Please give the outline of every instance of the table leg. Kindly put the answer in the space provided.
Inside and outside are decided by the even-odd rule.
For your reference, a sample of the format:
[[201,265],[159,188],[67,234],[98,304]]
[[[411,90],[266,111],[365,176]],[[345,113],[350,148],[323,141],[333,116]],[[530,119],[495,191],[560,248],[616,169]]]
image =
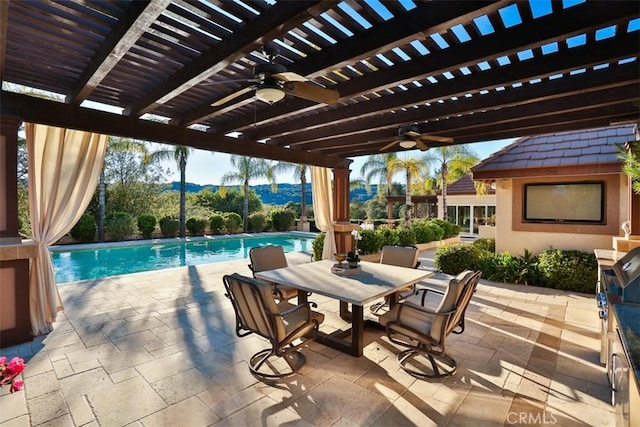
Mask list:
[[349,313],[351,318],[351,328],[347,330],[339,330],[329,334],[319,331],[317,336],[316,341],[328,347],[333,348],[356,357],[362,356],[364,344],[364,313],[363,306],[352,305],[352,311]]
[[343,301],[339,301],[339,314],[342,319],[348,322],[352,322],[352,314],[349,310],[348,307],[348,303]]
[[352,305],[352,316],[351,339],[351,345],[352,355],[358,357],[362,356],[363,352],[364,342],[364,327],[363,306],[356,305]]
[[298,304],[303,304],[308,302],[308,295],[307,291],[302,290],[298,290]]

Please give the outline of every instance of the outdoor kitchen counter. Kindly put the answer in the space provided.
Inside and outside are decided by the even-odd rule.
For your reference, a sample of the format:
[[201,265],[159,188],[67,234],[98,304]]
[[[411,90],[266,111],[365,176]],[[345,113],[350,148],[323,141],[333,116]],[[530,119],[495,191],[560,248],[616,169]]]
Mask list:
[[640,388],[640,304],[623,303],[625,304],[611,304],[615,316],[623,339],[623,346],[634,371],[638,387]]

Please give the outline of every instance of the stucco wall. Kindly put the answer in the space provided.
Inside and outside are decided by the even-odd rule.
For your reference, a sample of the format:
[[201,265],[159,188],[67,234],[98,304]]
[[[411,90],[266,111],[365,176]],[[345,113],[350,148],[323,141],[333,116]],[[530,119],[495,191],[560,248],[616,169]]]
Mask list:
[[[536,255],[550,247],[558,249],[574,249],[591,252],[596,248],[612,249],[612,236],[620,234],[620,224],[627,220],[628,203],[627,192],[628,194],[627,180],[624,175],[614,176],[606,175],[600,176],[594,175],[586,177],[569,177],[537,178],[516,180],[510,179],[501,179],[496,181],[496,252],[503,252],[507,251],[513,255],[522,255],[525,248]],[[522,222],[521,210],[522,206],[522,199],[521,188],[524,183],[559,181],[584,181],[585,179],[592,180],[604,180],[607,186],[606,193],[606,225],[532,224]]]

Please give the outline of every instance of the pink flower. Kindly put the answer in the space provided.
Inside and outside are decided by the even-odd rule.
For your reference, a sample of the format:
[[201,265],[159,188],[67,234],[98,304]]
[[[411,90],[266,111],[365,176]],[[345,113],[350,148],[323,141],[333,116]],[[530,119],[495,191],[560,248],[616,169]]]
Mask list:
[[21,389],[23,386],[23,381],[15,381],[11,384],[10,391],[11,393],[21,390]]
[[15,378],[22,372],[23,372],[26,366],[23,359],[18,357],[12,358],[8,365],[6,362],[7,358],[3,355],[0,359],[0,386],[9,384],[11,393],[21,390],[24,384],[23,381],[16,381]]
[[24,364],[24,360],[20,358],[16,357],[14,357],[9,363],[7,366],[6,371],[6,375],[10,375],[14,376],[20,373],[24,370],[25,365]]

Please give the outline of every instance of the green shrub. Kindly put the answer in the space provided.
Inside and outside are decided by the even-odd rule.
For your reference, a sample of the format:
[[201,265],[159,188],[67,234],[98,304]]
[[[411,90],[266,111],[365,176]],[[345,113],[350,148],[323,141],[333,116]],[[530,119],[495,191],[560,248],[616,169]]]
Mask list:
[[160,228],[162,233],[164,237],[170,238],[172,237],[176,237],[178,233],[180,228],[180,224],[178,220],[172,217],[163,217],[159,222]]
[[325,232],[320,232],[314,239],[312,243],[313,259],[317,261],[321,260],[322,256],[325,238],[326,234]]
[[[493,253],[495,253],[495,239],[489,238],[480,238],[475,240],[472,244],[478,248]],[[482,276],[485,277],[487,276]]]
[[382,246],[387,245],[399,245],[399,237],[397,229],[389,228],[386,226],[381,226],[376,228],[375,232],[378,233],[382,241]]
[[414,232],[416,240],[416,243],[427,243],[436,240],[440,240],[436,239],[435,230],[429,226],[427,221],[422,220],[418,220],[412,224],[412,228]]
[[[273,224],[272,220],[270,216],[267,216],[266,221],[265,228],[263,229],[268,230],[273,230]],[[317,231],[319,231],[318,229]]]
[[416,237],[413,228],[401,227],[397,229],[398,240],[398,244],[404,246],[408,246],[415,245],[416,241]]
[[202,218],[191,217],[186,220],[185,225],[187,229],[192,236],[199,236],[204,235],[207,224],[207,220]]
[[446,274],[456,275],[467,269],[476,270],[479,264],[481,255],[481,251],[469,244],[458,243],[442,246],[436,249],[434,260],[436,268]]
[[96,223],[95,219],[92,214],[85,213],[81,217],[71,230],[70,233],[73,238],[79,241],[84,242],[91,242],[95,240],[96,230]]
[[523,256],[516,257],[507,252],[502,253],[497,255],[482,249],[478,267],[483,273],[483,277],[492,281],[507,283],[531,285],[537,285],[539,282],[538,259],[526,250]]
[[556,250],[551,248],[542,252],[538,258],[538,267],[541,277],[541,286],[564,290],[568,290],[586,293],[594,293],[597,279],[597,262],[594,254],[575,250]]
[[225,225],[225,221],[223,215],[219,214],[213,214],[210,218],[209,223],[210,229],[211,229],[213,233],[218,234],[224,229]]
[[263,213],[259,212],[255,212],[249,216],[248,221],[248,231],[253,232],[261,232],[265,230],[266,222],[266,217]]
[[374,230],[363,230],[358,230],[362,238],[358,243],[358,249],[364,254],[369,254],[378,252],[380,250],[384,243],[382,235]]
[[142,235],[146,239],[150,239],[155,228],[157,221],[155,216],[151,214],[143,214],[138,216],[137,223],[138,229]]
[[437,223],[432,220],[427,223],[427,224],[429,228],[433,231],[434,237],[434,241],[439,241],[443,239],[445,234],[445,232],[443,228]]
[[224,228],[229,232],[233,232],[238,229],[242,227],[243,223],[242,217],[238,214],[234,212],[228,212],[224,214]]
[[116,212],[107,216],[105,223],[105,231],[112,239],[118,241],[123,240],[132,235],[134,231],[131,216],[125,212]]
[[430,222],[437,224],[442,228],[444,232],[443,239],[446,239],[458,235],[460,231],[460,227],[447,221],[440,219],[434,219]]
[[294,225],[295,219],[295,214],[291,210],[283,209],[275,209],[271,211],[270,216],[271,217],[273,226],[276,231],[289,231],[290,227]]

